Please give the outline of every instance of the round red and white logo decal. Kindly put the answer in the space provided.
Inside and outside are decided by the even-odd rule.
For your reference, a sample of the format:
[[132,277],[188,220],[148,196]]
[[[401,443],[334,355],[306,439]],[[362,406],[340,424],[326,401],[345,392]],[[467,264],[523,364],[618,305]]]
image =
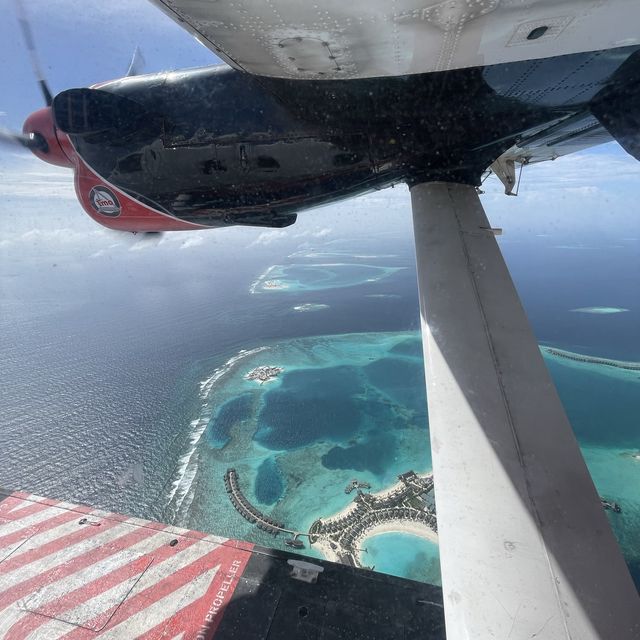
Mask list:
[[120,215],[121,209],[120,204],[114,192],[106,186],[99,185],[92,188],[89,197],[91,204],[96,211],[101,214],[110,217],[116,217]]

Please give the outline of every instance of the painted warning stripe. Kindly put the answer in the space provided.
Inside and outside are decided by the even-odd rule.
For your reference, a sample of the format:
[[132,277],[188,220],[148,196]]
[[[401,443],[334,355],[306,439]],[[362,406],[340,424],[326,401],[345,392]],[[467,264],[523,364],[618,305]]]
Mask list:
[[[211,640],[223,616],[225,607],[230,600],[251,556],[250,552],[236,556],[225,564],[215,577],[206,593],[196,602],[189,606],[185,606],[172,617],[167,625],[162,629],[163,637],[172,637],[183,631],[188,630],[186,637],[201,640]],[[160,635],[160,624],[142,636],[137,640],[152,640]]]
[[[167,616],[167,608],[175,612],[176,602],[184,603],[187,608],[193,607],[200,597],[202,593],[215,577],[220,569],[215,565],[196,577],[191,582],[186,583],[143,610],[137,612],[124,621],[106,629],[98,636],[102,640],[119,640],[127,635],[130,630],[135,630],[132,636],[137,640],[145,635],[154,628],[161,629],[169,624],[171,618]],[[151,637],[155,640],[164,636],[163,631],[159,633],[155,632]],[[187,638],[195,640],[195,635],[189,632],[184,632]]]
[[0,518],[10,515],[10,519],[13,521],[17,521],[25,517],[42,511],[46,509],[50,506],[56,506],[43,501],[30,501],[26,503],[24,500],[18,499],[12,496],[0,504]]
[[[210,640],[251,554],[253,545],[156,523],[43,499],[29,494],[12,494],[0,502],[0,541],[4,541],[5,557],[0,549],[0,637],[10,640],[62,638],[81,640],[92,638],[198,639]],[[92,524],[83,523],[83,513]]]
[[[31,556],[32,562],[26,563],[20,563],[22,555],[18,555],[0,564],[0,603],[6,590],[21,587],[27,581],[37,580],[47,575],[47,572],[56,570],[54,575],[60,575],[69,569],[78,566],[84,555],[86,563],[91,563],[93,556],[102,545],[108,545],[111,540],[126,531],[120,524],[110,522],[99,528],[82,528],[83,537],[61,548],[54,553],[39,557]],[[7,564],[14,561],[16,564]],[[18,550],[23,551],[24,547]]]
[[7,494],[0,488],[0,513],[9,507],[9,511],[17,506],[22,507],[32,502],[36,502],[51,505],[60,501],[54,500],[33,494],[21,492],[14,492],[10,494]]
[[[63,612],[71,610],[119,585],[144,572],[150,562],[156,563],[161,562],[175,554],[174,549],[168,545],[165,538],[163,547],[155,550],[152,557],[148,554],[138,555],[131,561],[110,571],[106,571],[99,576],[57,598],[44,603],[35,610],[40,615],[24,618],[5,635],[5,640],[23,640],[33,631],[47,622],[49,618],[56,618]],[[113,612],[106,610],[93,626],[100,629],[109,621]],[[196,540],[188,540],[183,542],[184,548],[195,544]],[[46,600],[46,594],[39,594]]]
[[[126,619],[146,608],[147,612],[151,605],[181,588],[192,583],[197,577],[210,570],[212,564],[219,558],[222,547],[218,547],[187,565],[182,567],[171,575],[166,576],[134,594],[130,595],[118,610],[119,618]],[[75,630],[65,636],[65,640],[81,639],[80,630]],[[92,626],[95,622],[91,619],[86,626]]]
[[[81,553],[71,557],[67,553],[58,555],[42,566],[42,571],[30,576],[23,573],[16,575],[13,580],[7,581],[14,585],[10,588],[0,592],[0,607],[9,605],[39,589],[56,585],[63,589],[68,588],[69,584],[64,580],[70,577],[81,579],[85,577],[84,571],[98,565],[102,561],[115,555],[123,549],[130,548],[136,549],[136,543],[143,545],[148,537],[159,534],[151,530],[136,529],[132,531],[128,530],[122,535],[111,540],[104,540],[106,531],[101,532],[101,539],[93,541],[97,543],[89,548],[84,547],[80,549]],[[3,584],[3,576],[0,570],[0,584]],[[118,529],[113,530],[122,533],[122,528]]]
[[197,543],[193,540],[185,540],[180,543],[181,548],[169,546],[169,538],[160,536],[153,540],[155,548],[151,550],[142,548],[142,544],[123,550],[111,559],[112,571],[95,571],[91,580],[77,590],[69,600],[59,600],[55,602],[55,608],[50,615],[56,615],[61,611],[74,608],[87,608],[85,604],[98,605],[104,595],[111,590],[117,592],[117,588],[126,578],[121,577],[126,575],[128,565],[137,563],[137,558],[144,558],[148,567],[144,582],[151,582],[156,581],[169,575],[178,568],[200,557],[203,552],[201,548],[194,547]]
[[[4,540],[6,536],[18,532],[22,529],[27,529],[32,528],[63,514],[69,514],[69,518],[72,518],[71,512],[63,508],[53,508],[48,505],[31,504],[23,509],[17,509],[9,513],[2,515],[0,521],[0,549],[11,542]],[[78,518],[83,517],[79,513]]]
[[[22,539],[23,535],[23,529],[27,529],[36,526],[38,534],[40,533],[78,519],[78,514],[74,512],[64,511],[60,511],[55,515],[31,524],[31,518],[27,518],[21,522],[29,521],[29,525],[18,528],[18,529],[4,535],[0,535],[0,548],[11,545],[16,541]],[[51,510],[49,509],[43,513],[47,513]]]
[[[42,626],[49,622],[52,618],[56,618],[64,608],[72,608],[73,596],[78,594],[73,592],[68,599],[62,598],[47,605],[31,609],[31,603],[27,602],[28,611],[38,615],[25,615],[5,633],[4,640],[23,640]],[[124,582],[141,574],[145,569],[149,560],[143,556],[139,556],[132,562],[126,565],[116,574],[109,576],[118,583]],[[108,578],[104,583],[105,590],[112,583]]]
[[[52,531],[47,527],[44,531],[40,528],[28,542],[14,553],[0,565],[0,574],[6,574],[19,568],[23,568],[27,565],[63,550],[69,549],[78,543],[109,530],[118,523],[106,520],[101,522],[100,526],[78,525],[77,516],[71,521],[62,523],[66,526],[61,526]],[[56,533],[58,535],[50,535]]]

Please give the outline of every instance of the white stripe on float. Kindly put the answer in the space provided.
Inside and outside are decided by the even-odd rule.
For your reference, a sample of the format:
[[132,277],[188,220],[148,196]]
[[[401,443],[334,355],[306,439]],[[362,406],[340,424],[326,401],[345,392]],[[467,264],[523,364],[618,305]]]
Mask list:
[[[14,531],[21,527],[27,528],[32,526],[45,524],[46,521],[60,516],[64,514],[71,514],[75,513],[79,519],[87,516],[89,510],[78,511],[77,506],[70,503],[61,503],[54,506],[44,505],[42,501],[30,501],[30,502],[17,505],[10,511],[0,514],[0,536],[3,536]],[[43,505],[43,508],[27,516],[20,516],[18,512],[23,509],[26,509],[34,504]],[[92,510],[91,513],[96,517],[102,517],[98,514],[103,513],[97,510]]]
[[[9,557],[14,558],[34,550],[43,544],[40,537],[51,532],[55,538],[59,538],[62,534],[56,533],[60,527],[64,527],[69,523],[63,523],[38,535],[38,525],[34,525],[30,527],[16,527],[13,531],[5,530],[0,535],[19,535],[20,537],[9,544],[5,541],[0,543],[0,560],[7,560]],[[0,576],[3,575],[2,565],[0,565]]]
[[[28,636],[30,638],[36,638],[39,640],[57,640],[62,639],[72,632],[77,630],[78,626],[55,619],[51,619],[47,624],[47,635],[38,634],[37,630]],[[95,637],[98,638],[99,636],[88,630],[87,630],[83,640]],[[34,614],[26,614],[30,616]]]
[[[7,559],[18,549],[24,544],[28,541],[34,530],[25,530],[24,536],[13,543],[0,549],[0,563],[2,562]],[[2,565],[0,564],[0,577],[2,574]],[[1,583],[1,577],[0,579],[0,585]]]
[[29,506],[30,504],[37,503],[39,504],[47,502],[56,502],[47,498],[33,494],[29,494],[24,497],[20,496],[16,496],[10,495],[6,498],[16,500],[16,502],[7,513],[7,515],[19,509]]
[[[123,580],[117,585],[96,596],[85,601],[74,607],[54,613],[57,619],[73,625],[83,627],[91,631],[96,632],[105,625],[139,580],[146,568],[152,561],[151,557],[147,557],[143,567],[136,573]],[[43,631],[47,627],[44,625],[30,634],[37,638],[48,637]]]
[[[44,586],[38,590],[34,597],[26,597],[22,600],[29,609],[39,608],[68,593],[116,570],[121,568],[147,554],[151,554],[160,547],[168,543],[172,539],[161,532],[151,537],[129,546],[119,549],[113,556],[103,559],[61,579]],[[98,546],[109,546],[109,542]]]
[[[100,640],[120,640],[124,638],[134,638],[148,631],[164,621],[168,623],[173,615],[182,608],[190,605],[203,596],[221,566],[217,565],[198,576],[175,591],[170,593],[149,607],[142,609],[99,636]],[[30,640],[42,640],[40,638],[30,637]]]
[[[197,543],[159,563],[152,563],[136,583],[134,589],[127,595],[127,599],[134,597],[138,593],[153,586],[179,569],[197,560],[201,557],[212,551],[211,546]],[[84,626],[93,618],[101,614],[112,606],[115,599],[123,599],[123,590],[121,584],[113,587],[89,599],[83,603],[65,612],[64,619],[73,619],[76,624]],[[175,598],[170,605],[164,604],[164,616],[169,617],[177,611]],[[42,637],[46,637],[43,631],[46,627],[41,627]],[[189,584],[193,584],[199,578],[195,577]],[[148,609],[143,608],[139,611],[147,611]],[[127,634],[125,637],[134,637]],[[203,566],[203,571],[207,569]]]
[[10,519],[3,516],[1,517],[4,522],[0,523],[0,537],[15,533],[21,529],[27,529],[43,524],[47,521],[61,514],[55,507],[48,507],[33,514],[17,519]]
[[[88,507],[84,507],[75,503],[62,501],[54,504],[50,508],[68,512],[75,512],[79,514],[79,518],[84,516],[86,512],[90,510]],[[94,508],[93,513],[98,512]]]
[[[5,590],[45,572],[59,565],[72,560],[77,556],[106,544],[134,529],[125,523],[121,523],[109,529],[99,532],[95,535],[72,544],[37,560],[25,564],[8,573],[2,573],[2,566],[0,563],[0,595]],[[23,551],[33,550],[29,544],[29,548]]]
[[[34,526],[32,530],[33,534],[26,545],[19,549],[11,556],[12,560],[30,552],[35,552],[40,548],[56,541],[65,536],[80,530],[81,525],[79,525],[77,519],[69,522],[65,522],[44,531],[38,532],[38,527]],[[0,573],[2,568],[0,566]]]
[[[38,533],[37,527],[33,527],[31,536],[26,543],[16,550],[11,556],[11,561],[18,560],[31,553],[37,553],[39,549],[45,546],[56,542],[65,536],[69,535],[81,530],[82,525],[78,525],[78,521],[74,521],[62,523],[55,527]],[[59,549],[48,552],[38,560],[48,561],[46,560],[57,553],[61,550]],[[79,541],[62,548],[73,548],[82,541]],[[2,567],[0,564],[0,576],[9,574],[3,574]],[[26,562],[24,567],[30,564],[36,560]],[[111,529],[104,529],[105,533]]]
[[3,611],[0,616],[0,638],[5,638],[8,632],[14,624],[16,624],[22,618],[27,615],[25,611],[20,609],[14,602],[12,605]]

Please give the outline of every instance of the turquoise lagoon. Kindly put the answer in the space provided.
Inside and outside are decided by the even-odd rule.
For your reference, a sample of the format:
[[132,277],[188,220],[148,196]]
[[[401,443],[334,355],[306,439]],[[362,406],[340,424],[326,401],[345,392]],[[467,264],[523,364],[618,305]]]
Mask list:
[[[249,351],[239,352],[201,384],[201,414],[192,422],[192,432],[169,496],[169,511],[176,523],[272,546],[282,546],[282,540],[270,537],[247,523],[234,511],[224,491],[223,474],[230,465],[238,470],[241,486],[251,502],[295,530],[306,531],[315,519],[332,515],[353,500],[343,490],[352,477],[370,483],[374,492],[394,484],[397,475],[410,469],[423,473],[431,469],[420,336],[417,332],[343,334],[280,341]],[[640,473],[638,417],[640,413],[640,372],[565,358],[542,351],[554,379],[600,494],[621,504],[622,514],[607,512],[636,582],[640,585]],[[366,540],[369,557],[362,560],[380,570],[430,582],[438,582],[433,544],[411,537],[398,538],[386,533]],[[243,379],[247,372],[259,365],[283,366],[284,372],[274,381],[262,384]],[[304,551],[310,555],[318,553],[312,548]]]
[[[353,334],[286,340],[238,354],[201,383],[201,414],[196,417],[168,497],[167,517],[175,523],[279,547],[283,541],[270,537],[243,520],[233,508],[224,490],[223,475],[229,466],[237,469],[242,489],[251,502],[295,530],[306,532],[316,518],[330,515],[348,505],[354,496],[344,494],[344,487],[355,477],[370,484],[374,492],[395,483],[397,475],[410,469],[423,473],[431,468],[420,337],[415,332]],[[284,367],[284,372],[274,381],[262,384],[243,379],[249,370],[263,364]]]
[[399,533],[393,532],[379,534],[366,539],[363,543],[364,549],[361,555],[361,561],[368,566],[379,572],[440,585],[441,580],[440,575],[438,545],[428,539],[408,533]]

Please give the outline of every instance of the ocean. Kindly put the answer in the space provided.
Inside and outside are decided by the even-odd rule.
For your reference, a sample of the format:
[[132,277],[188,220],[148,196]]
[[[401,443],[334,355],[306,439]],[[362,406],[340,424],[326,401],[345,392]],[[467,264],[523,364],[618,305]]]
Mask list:
[[[298,238],[293,234],[277,242],[245,247],[206,243],[183,252],[178,244],[143,245],[143,250],[118,247],[78,258],[78,252],[25,250],[5,253],[1,265],[2,306],[0,341],[3,357],[2,437],[0,485],[276,546],[283,542],[249,525],[231,506],[221,481],[226,468],[236,467],[243,491],[261,510],[303,532],[316,520],[341,510],[354,498],[343,490],[353,478],[369,483],[373,492],[389,487],[403,471],[427,472],[431,468],[411,237],[363,235]],[[640,362],[640,300],[637,286],[638,250],[633,243],[612,248],[537,237],[502,241],[503,249],[540,344],[578,353],[617,360]],[[544,354],[601,495],[620,504],[622,513],[607,512],[636,582],[640,586],[640,402],[639,372]],[[437,546],[410,537],[385,534],[369,540],[367,561],[379,570],[437,583]],[[261,384],[243,377],[259,364],[284,368],[276,380]]]

